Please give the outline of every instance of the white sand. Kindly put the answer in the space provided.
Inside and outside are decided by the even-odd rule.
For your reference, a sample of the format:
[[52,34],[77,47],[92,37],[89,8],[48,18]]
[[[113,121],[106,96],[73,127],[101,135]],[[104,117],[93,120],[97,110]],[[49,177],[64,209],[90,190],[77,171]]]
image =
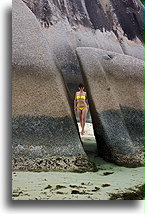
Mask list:
[[[137,186],[143,185],[143,173],[144,167],[132,168],[127,168],[114,165],[116,164],[109,163],[105,161],[101,158],[97,157],[96,152],[96,143],[93,135],[92,124],[86,124],[86,132],[82,139],[83,140],[85,149],[89,155],[89,156],[96,164],[96,166],[100,169],[96,172],[77,173],[63,172],[12,172],[12,185],[13,199],[16,200],[109,200],[111,193],[122,193],[127,191],[134,192]],[[104,175],[105,172],[113,173],[108,175]],[[108,186],[104,187],[101,185],[108,184]]]

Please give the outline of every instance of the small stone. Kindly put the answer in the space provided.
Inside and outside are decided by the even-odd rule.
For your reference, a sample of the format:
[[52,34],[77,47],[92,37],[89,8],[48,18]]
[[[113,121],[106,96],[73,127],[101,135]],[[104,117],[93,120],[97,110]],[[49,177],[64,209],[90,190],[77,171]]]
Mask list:
[[56,194],[66,194],[63,192],[58,192],[60,191],[56,192]]
[[49,184],[48,186],[43,189],[48,189],[52,188],[51,184],[50,186]]
[[109,184],[103,184],[100,186],[105,187],[107,187],[111,185]]
[[114,173],[115,172],[104,172],[103,175],[106,176]]
[[56,189],[66,188],[66,186],[60,185],[56,185]]

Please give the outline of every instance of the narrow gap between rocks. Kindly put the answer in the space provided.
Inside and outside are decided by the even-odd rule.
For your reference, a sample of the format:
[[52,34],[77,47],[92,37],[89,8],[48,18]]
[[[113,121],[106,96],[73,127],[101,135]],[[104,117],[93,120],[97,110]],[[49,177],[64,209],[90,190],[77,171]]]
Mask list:
[[[88,112],[85,125],[85,133],[82,137],[80,133],[80,135],[82,142],[84,150],[91,161],[94,162],[95,157],[98,156],[97,148],[97,144],[94,134],[93,126],[92,121],[91,115],[89,110]],[[78,126],[79,132],[79,133],[81,132],[81,128],[78,116],[76,112],[75,113],[75,114]]]

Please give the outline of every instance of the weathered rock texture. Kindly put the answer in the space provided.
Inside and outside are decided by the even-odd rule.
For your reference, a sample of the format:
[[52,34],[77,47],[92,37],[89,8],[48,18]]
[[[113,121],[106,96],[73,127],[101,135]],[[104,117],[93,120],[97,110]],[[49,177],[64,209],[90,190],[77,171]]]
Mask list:
[[93,122],[94,132],[98,145],[98,152],[103,158],[121,165],[130,166],[143,165],[143,61],[132,57],[116,53],[93,48],[78,48],[77,51],[81,66],[85,84],[87,86],[91,113]]
[[[33,168],[47,168],[49,164],[50,156],[62,156],[81,157],[85,155],[77,130],[73,113],[70,106],[71,106],[77,84],[83,81],[79,63],[76,53],[76,47],[91,47],[108,51],[112,51],[115,57],[105,55],[106,59],[103,59],[104,52],[97,52],[103,57],[98,59],[98,54],[94,59],[90,50],[88,56],[84,55],[94,66],[89,70],[83,58],[80,57],[84,73],[89,71],[92,79],[96,74],[96,69],[99,69],[99,73],[102,86],[96,82],[93,87],[99,90],[99,94],[94,91],[91,93],[89,76],[86,81],[89,92],[90,103],[92,96],[94,101],[99,98],[101,102],[99,106],[91,107],[93,123],[96,137],[99,142],[99,151],[102,156],[106,156],[107,159],[123,165],[134,166],[141,164],[140,152],[142,137],[142,98],[142,76],[139,76],[135,63],[138,65],[139,59],[143,59],[143,5],[137,0],[34,0],[13,0],[13,104],[12,108],[13,112],[13,146],[14,166],[18,168],[32,169]],[[75,162],[71,159],[67,166],[73,167]],[[116,71],[112,78],[110,71]],[[102,65],[102,60],[106,60],[106,64]],[[22,157],[17,160],[16,156]],[[127,55],[133,56],[134,58],[128,57]],[[113,63],[108,65],[107,61]],[[100,125],[98,131],[98,121]],[[132,63],[128,63],[130,59]],[[112,62],[117,57],[116,61]]]
[[49,43],[53,51],[53,56],[64,77],[67,84],[71,92],[74,92],[78,83],[82,81],[80,70],[75,51],[76,47],[94,47],[123,54],[130,55],[138,58],[143,59],[143,5],[137,0],[118,0],[120,1],[112,0],[23,0],[33,12],[39,21],[40,22],[42,31]]
[[[75,160],[82,156],[86,158],[74,120],[68,100],[64,82],[61,75],[53,61],[48,43],[41,32],[40,27],[36,18],[34,15],[22,1],[18,0],[13,0],[13,56],[12,63],[13,67],[12,82],[12,113],[13,117],[12,122],[13,144],[13,152],[12,150],[13,158],[14,168],[19,169],[46,169],[51,168],[49,163],[51,162],[50,157],[52,157],[54,162],[54,156],[58,157],[62,157],[57,165],[59,169],[59,165],[63,169],[63,157],[67,157],[67,169],[72,168],[75,164]],[[72,156],[73,162],[71,159]]]

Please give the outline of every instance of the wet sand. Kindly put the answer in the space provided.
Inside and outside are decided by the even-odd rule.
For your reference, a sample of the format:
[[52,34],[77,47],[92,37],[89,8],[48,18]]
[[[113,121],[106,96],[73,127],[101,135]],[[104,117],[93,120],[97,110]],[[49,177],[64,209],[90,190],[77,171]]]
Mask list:
[[143,184],[143,173],[144,167],[132,168],[121,167],[116,165],[112,163],[108,163],[101,158],[97,156],[97,149],[95,139],[93,135],[92,124],[87,123],[85,129],[86,127],[86,132],[82,139],[86,153],[87,153],[91,161],[93,161],[96,165],[99,171],[93,172],[78,173],[64,172],[34,172],[12,171],[12,199],[15,200],[111,200],[113,194],[117,194],[116,199],[119,200],[123,199],[122,195],[119,195],[119,193],[123,194],[130,193],[133,200],[133,196]]

